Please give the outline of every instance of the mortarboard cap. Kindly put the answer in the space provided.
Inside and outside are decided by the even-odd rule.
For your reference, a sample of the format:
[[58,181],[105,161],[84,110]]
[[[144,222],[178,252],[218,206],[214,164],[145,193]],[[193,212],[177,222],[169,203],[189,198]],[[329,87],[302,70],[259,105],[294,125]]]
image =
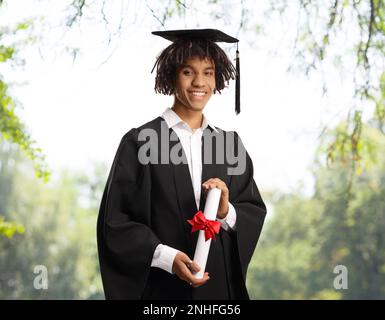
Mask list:
[[240,114],[240,61],[239,57],[238,44],[239,40],[235,38],[230,36],[219,30],[215,29],[188,29],[184,30],[177,30],[157,31],[153,31],[152,34],[162,37],[170,41],[174,42],[180,39],[204,39],[209,41],[216,42],[237,43],[236,58],[236,75],[235,110],[236,114]]

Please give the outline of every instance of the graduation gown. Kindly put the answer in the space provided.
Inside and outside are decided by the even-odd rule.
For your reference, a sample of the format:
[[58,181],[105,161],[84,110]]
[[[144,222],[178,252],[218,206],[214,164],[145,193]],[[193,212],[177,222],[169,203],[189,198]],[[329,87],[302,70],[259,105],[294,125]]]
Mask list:
[[[159,117],[138,128],[134,128],[124,135],[118,148],[103,194],[97,224],[97,237],[100,268],[105,295],[109,299],[249,299],[245,283],[247,269],[262,229],[266,212],[265,206],[253,178],[253,167],[251,159],[246,151],[246,169],[243,175],[229,175],[227,171],[230,166],[225,159],[224,163],[217,165],[215,155],[211,164],[202,163],[202,183],[210,178],[218,178],[225,182],[229,190],[229,200],[235,209],[237,217],[235,231],[222,229],[211,244],[206,270],[210,275],[210,280],[204,285],[198,288],[194,288],[174,274],[151,266],[154,251],[158,244],[164,244],[184,252],[193,260],[198,233],[191,233],[191,226],[187,221],[199,210],[204,210],[205,198],[202,191],[199,208],[196,207],[192,183],[187,162],[175,165],[171,160],[168,164],[154,163],[142,164],[138,159],[138,150],[146,141],[138,141],[138,136],[142,129],[153,129],[161,136],[161,123],[165,124],[163,118]],[[234,149],[243,148],[243,144],[238,145],[235,132]],[[205,132],[202,137],[202,160],[204,156]],[[169,151],[180,141],[169,141]],[[167,128],[167,133],[171,134],[173,130]],[[212,132],[212,128],[208,127],[204,129]],[[184,158],[183,147],[180,149]],[[161,154],[159,145],[159,159]]]

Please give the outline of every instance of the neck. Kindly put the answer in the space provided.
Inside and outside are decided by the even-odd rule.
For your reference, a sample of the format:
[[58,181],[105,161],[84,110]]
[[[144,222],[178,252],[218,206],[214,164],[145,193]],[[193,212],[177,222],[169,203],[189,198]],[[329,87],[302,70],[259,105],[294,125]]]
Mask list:
[[195,110],[189,109],[176,103],[175,102],[173,106],[171,109],[184,121],[188,124],[191,129],[196,129],[201,127],[203,119],[203,114],[202,110]]

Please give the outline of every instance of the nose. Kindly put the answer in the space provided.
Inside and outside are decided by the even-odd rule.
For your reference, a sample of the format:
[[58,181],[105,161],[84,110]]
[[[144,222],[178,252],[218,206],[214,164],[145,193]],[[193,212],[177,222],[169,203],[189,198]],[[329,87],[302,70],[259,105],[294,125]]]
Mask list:
[[203,87],[205,84],[203,75],[202,75],[198,73],[197,73],[193,79],[192,84],[194,86],[199,87]]

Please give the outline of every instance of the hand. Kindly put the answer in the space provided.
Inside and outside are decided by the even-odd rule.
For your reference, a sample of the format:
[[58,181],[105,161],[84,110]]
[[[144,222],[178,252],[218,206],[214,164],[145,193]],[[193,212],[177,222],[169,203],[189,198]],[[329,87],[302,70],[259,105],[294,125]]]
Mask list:
[[217,215],[218,218],[223,219],[227,216],[229,208],[228,202],[229,198],[229,192],[226,183],[221,180],[218,178],[211,178],[203,183],[202,185],[204,192],[205,196],[207,196],[207,192],[211,189],[213,188],[217,188],[221,190],[221,195]]
[[185,281],[195,288],[200,286],[206,283],[210,279],[208,273],[204,273],[203,279],[196,279],[192,272],[198,272],[200,269],[199,265],[190,259],[186,254],[182,252],[178,252],[175,257],[172,268],[172,270],[181,280]]

